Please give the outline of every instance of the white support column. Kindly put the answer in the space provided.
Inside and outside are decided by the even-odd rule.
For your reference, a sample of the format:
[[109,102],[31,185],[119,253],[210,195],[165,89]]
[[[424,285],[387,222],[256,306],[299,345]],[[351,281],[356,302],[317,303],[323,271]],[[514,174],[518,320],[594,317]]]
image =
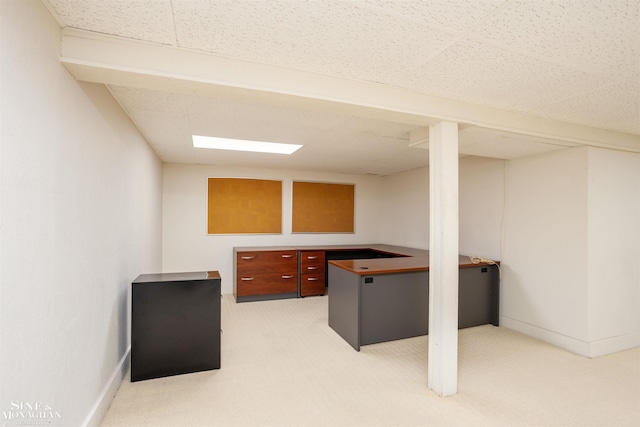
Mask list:
[[459,279],[458,228],[459,217],[458,204],[458,123],[442,122],[429,128],[430,212],[429,329],[428,344],[428,386],[442,397],[457,394],[458,354],[458,283]]

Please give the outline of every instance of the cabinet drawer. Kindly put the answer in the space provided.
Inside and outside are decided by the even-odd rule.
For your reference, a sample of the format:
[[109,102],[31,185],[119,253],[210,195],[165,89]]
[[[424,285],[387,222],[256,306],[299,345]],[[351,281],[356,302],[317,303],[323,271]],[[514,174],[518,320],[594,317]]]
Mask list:
[[256,251],[238,252],[236,256],[236,265],[238,276],[251,273],[272,273],[295,274],[297,270],[297,252],[294,250],[288,250],[286,251]]
[[324,271],[325,261],[325,251],[300,251],[300,261],[303,273],[309,267],[321,267]]
[[300,282],[300,296],[323,295],[325,294],[325,273],[319,274],[302,274]]
[[300,273],[303,274],[313,274],[317,275],[319,274],[324,275],[325,273],[325,268],[324,264],[319,264],[321,265],[301,265],[301,268]]
[[237,282],[237,296],[247,296],[282,293],[297,293],[297,272],[289,274],[284,273],[248,274],[242,274],[238,271]]

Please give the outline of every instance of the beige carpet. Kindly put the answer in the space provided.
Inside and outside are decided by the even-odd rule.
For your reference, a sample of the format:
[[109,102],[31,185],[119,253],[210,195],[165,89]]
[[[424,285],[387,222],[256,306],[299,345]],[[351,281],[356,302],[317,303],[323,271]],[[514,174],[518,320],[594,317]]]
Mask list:
[[640,348],[593,359],[587,359],[513,331],[488,325],[461,330],[459,337],[459,386],[457,395],[442,399],[427,388],[427,336],[365,346],[357,353],[327,325],[327,297],[322,297],[236,304],[232,295],[225,295],[222,305],[222,368],[218,370],[131,383],[126,377],[105,418],[103,426],[636,426],[640,426]]

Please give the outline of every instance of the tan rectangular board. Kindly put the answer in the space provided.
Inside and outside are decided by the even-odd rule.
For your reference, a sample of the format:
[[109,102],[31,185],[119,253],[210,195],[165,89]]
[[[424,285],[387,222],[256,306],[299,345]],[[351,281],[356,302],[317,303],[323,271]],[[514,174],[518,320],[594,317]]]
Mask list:
[[351,184],[341,184],[310,182],[303,182],[293,181],[292,222],[292,232],[305,233],[339,233],[354,232],[354,204],[355,186]]
[[277,234],[282,232],[282,181],[257,179],[235,178],[208,178],[208,234],[242,234],[246,233],[267,234]]

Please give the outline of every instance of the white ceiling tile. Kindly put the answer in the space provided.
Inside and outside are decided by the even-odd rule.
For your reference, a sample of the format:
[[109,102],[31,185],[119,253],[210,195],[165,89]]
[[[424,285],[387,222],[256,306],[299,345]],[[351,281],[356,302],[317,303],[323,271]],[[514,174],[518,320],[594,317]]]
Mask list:
[[185,114],[184,99],[176,94],[168,92],[155,91],[144,89],[110,85],[109,89],[119,102],[128,109],[135,110],[143,110],[163,112],[178,114]]
[[190,148],[192,144],[186,116],[176,115],[170,113],[145,110],[129,109],[125,109],[134,123],[152,145],[173,145],[180,148]]
[[409,75],[398,76],[398,84],[409,85],[417,90],[436,95],[512,110],[526,111],[529,106],[542,104],[594,90],[611,82],[607,79],[540,62],[527,56],[511,52],[498,47],[481,43],[474,40],[462,40]]
[[263,153],[239,152],[224,150],[213,150],[197,148],[193,150],[194,163],[200,164],[254,168],[277,169],[299,169],[296,162],[293,157],[296,154],[290,155]]
[[111,35],[116,35],[133,39],[171,45],[175,44],[175,35],[173,30],[171,4],[171,0],[47,0],[66,26],[81,29],[89,29],[96,32]]
[[636,0],[538,0],[513,0],[488,20],[476,33],[482,39],[510,48],[522,54],[563,65],[588,73],[596,74],[632,83],[637,83],[640,75],[640,3]]
[[296,128],[314,130],[320,130],[334,125],[339,118],[336,114],[317,112],[296,108],[258,103],[227,101],[206,98],[188,97],[185,100],[186,113],[194,120],[192,124],[209,121],[222,122],[237,126],[252,127],[261,126],[276,127],[292,129]]
[[459,137],[459,150],[460,154],[506,159],[515,158],[550,151],[562,149],[577,145],[575,144],[537,137],[493,130],[474,126],[460,130]]
[[383,76],[396,67],[415,67],[454,39],[442,30],[419,25],[414,21],[395,18],[387,14],[356,2],[347,3],[335,1],[315,2],[252,2],[220,1],[212,2],[207,5],[188,1],[174,1],[176,30],[179,47],[201,50],[239,59],[304,70],[341,77],[378,81],[383,81]]
[[157,145],[153,145],[153,149],[163,162],[172,163],[178,163],[191,164],[195,162],[193,147],[185,148],[177,147],[173,145]]
[[553,117],[560,120],[596,127],[635,134],[640,134],[640,85],[622,84],[613,84],[567,99],[539,107],[534,111],[540,116]]
[[408,143],[408,132],[414,128],[414,125],[364,118],[360,117],[341,115],[343,116],[337,116],[333,126],[330,128],[339,130],[344,128],[349,129],[352,134],[357,135],[361,135],[365,137],[372,136],[380,136],[395,140],[401,139],[400,143],[404,144]]
[[[458,33],[465,32],[471,29],[502,4],[505,0],[437,0],[433,1],[413,0],[396,1],[392,0],[364,0],[367,4],[388,12],[423,23],[429,26],[439,28]],[[362,0],[350,0],[355,3],[362,3]]]

